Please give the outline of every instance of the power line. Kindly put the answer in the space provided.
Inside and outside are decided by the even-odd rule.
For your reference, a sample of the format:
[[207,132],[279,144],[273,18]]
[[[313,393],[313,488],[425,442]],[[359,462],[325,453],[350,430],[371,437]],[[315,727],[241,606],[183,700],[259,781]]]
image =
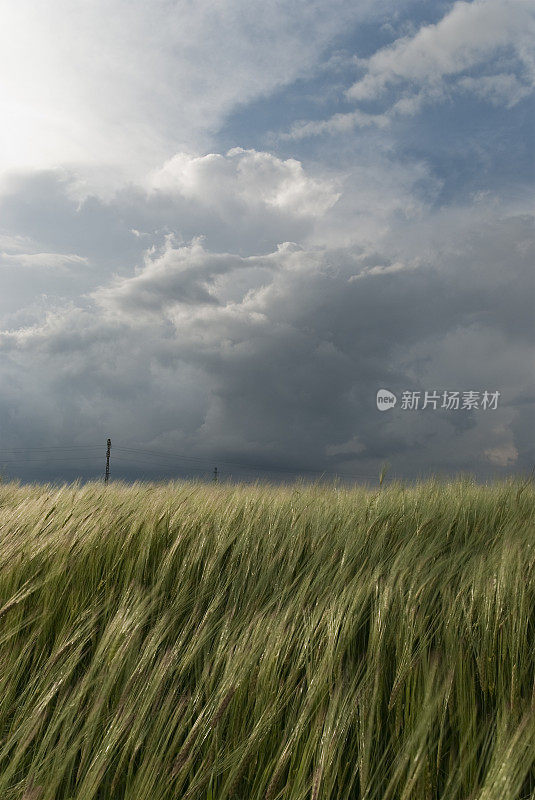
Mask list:
[[[208,458],[170,452],[160,452],[138,448],[115,446],[114,451],[120,454],[113,457],[123,464],[127,463],[133,466],[148,466],[162,470],[173,467],[184,472],[191,471],[207,474],[211,471],[206,466],[180,465],[177,461],[193,462],[197,464],[207,464]],[[99,445],[71,445],[31,448],[9,449],[1,451],[15,456],[0,462],[0,466],[19,465],[38,467],[51,463],[57,465],[63,463],[70,468],[75,465],[64,462],[78,452],[101,449]],[[295,475],[308,474],[323,477],[362,479],[377,479],[377,475],[340,472],[300,467],[248,464],[230,459],[218,459],[218,463],[233,466],[252,475],[257,472],[272,473],[283,473]],[[105,483],[108,483],[110,458],[111,440],[107,439]],[[80,461],[96,461],[99,455],[95,454],[76,457],[76,463]],[[216,481],[219,477],[219,471],[216,467],[217,471],[212,473]],[[46,460],[35,462],[34,458]]]
[[[7,464],[25,464],[37,466],[50,463],[65,463],[65,459],[53,459],[47,458],[42,461],[35,461],[27,459],[10,459],[6,460],[0,459],[0,466]],[[94,456],[83,456],[78,458],[72,463],[77,463],[80,461],[96,461],[98,456]],[[44,459],[44,456],[39,457]]]
[[[135,459],[134,460],[126,458],[119,456],[114,456],[114,461],[120,461],[124,463],[132,465],[151,466],[157,468],[164,469],[169,467],[169,464],[159,464],[151,461]],[[188,466],[187,470],[200,472],[208,474],[209,470],[208,468],[196,467],[190,467]]]
[[[376,475],[339,472],[335,472],[319,469],[303,468],[299,467],[295,468],[280,466],[269,466],[249,464],[232,460],[218,458],[218,462],[235,466],[248,470],[258,470],[268,472],[286,472],[294,474],[306,473],[336,475],[336,476],[353,478],[357,477],[364,478],[371,478],[376,479]],[[173,462],[175,459],[192,460],[199,462],[207,462],[206,458],[195,457],[177,453],[159,453],[155,451],[137,449],[118,446],[114,449],[129,452],[152,455],[161,459],[171,459]]]
[[117,446],[114,448],[117,450],[149,455],[153,455],[157,457],[174,459],[178,458],[186,460],[190,460],[204,462],[208,459],[205,458],[190,456],[184,454],[172,453],[162,453],[154,451]]
[[[122,456],[114,456],[114,459],[133,466],[148,466],[160,471],[168,469],[173,465],[167,462],[160,462],[137,456],[133,459]],[[180,465],[175,462],[174,466],[182,471],[187,472],[193,471],[202,473],[206,475],[211,474],[213,480],[216,474],[207,467],[197,467],[189,465]],[[240,468],[251,476],[254,476],[256,472],[261,471],[267,472],[271,471],[276,472],[272,469],[255,468],[244,465]],[[314,473],[320,477],[325,476],[338,477],[340,473],[330,473],[318,470]],[[290,474],[299,475],[299,470],[294,470]],[[217,473],[218,481],[220,476],[220,472],[218,468]],[[291,470],[285,470],[288,474]],[[367,476],[375,478],[377,476]],[[344,473],[345,477],[348,474]]]
[[13,453],[21,453],[46,452],[64,450],[77,450],[100,449],[100,445],[82,445],[78,446],[57,446],[34,448],[22,448],[14,449],[2,448],[2,452]]

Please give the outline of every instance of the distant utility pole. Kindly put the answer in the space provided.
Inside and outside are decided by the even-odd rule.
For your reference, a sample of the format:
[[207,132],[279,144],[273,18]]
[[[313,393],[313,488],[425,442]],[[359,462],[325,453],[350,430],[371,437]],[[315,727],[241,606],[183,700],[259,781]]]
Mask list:
[[109,437],[107,440],[106,462],[105,479],[105,485],[107,485],[109,480],[110,468],[111,441]]
[[216,466],[214,469],[214,479],[213,477],[214,482],[218,482],[218,470]]

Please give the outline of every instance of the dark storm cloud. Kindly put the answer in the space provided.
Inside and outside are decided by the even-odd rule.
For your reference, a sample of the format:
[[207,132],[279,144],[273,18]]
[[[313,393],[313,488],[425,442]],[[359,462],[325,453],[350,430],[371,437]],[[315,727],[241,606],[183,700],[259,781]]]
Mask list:
[[[65,441],[93,442],[113,431],[114,439],[125,444],[235,460],[245,464],[374,474],[386,458],[398,474],[413,475],[426,469],[474,469],[483,474],[513,465],[523,469],[533,456],[527,437],[531,411],[514,404],[529,392],[532,327],[532,220],[524,215],[467,221],[465,214],[462,227],[444,217],[444,228],[458,234],[452,241],[448,235],[428,260],[412,258],[410,236],[397,254],[385,239],[385,254],[356,246],[343,248],[307,247],[288,243],[261,257],[211,251],[202,240],[182,243],[170,236],[147,251],[136,271],[100,283],[82,309],[74,304],[49,310],[36,325],[4,332],[0,337],[3,381],[25,390],[25,403],[16,409],[18,392],[2,392],[2,412],[6,442],[56,442],[59,428]],[[501,390],[503,403],[496,412],[401,411],[378,413],[374,401],[378,388],[389,388],[399,395],[404,389]]]

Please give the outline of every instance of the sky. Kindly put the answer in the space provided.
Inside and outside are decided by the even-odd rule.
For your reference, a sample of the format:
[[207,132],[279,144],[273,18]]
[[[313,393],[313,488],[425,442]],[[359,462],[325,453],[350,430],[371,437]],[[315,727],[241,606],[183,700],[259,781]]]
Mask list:
[[380,472],[407,481],[430,475],[470,474],[482,480],[529,473],[535,464],[534,96],[535,76],[535,3],[530,0],[263,0],[105,0],[3,0],[0,41],[0,474],[5,478],[46,481],[102,478],[107,437],[112,439],[111,477],[129,480],[211,476],[216,465],[221,479],[291,481],[300,477],[376,483]]

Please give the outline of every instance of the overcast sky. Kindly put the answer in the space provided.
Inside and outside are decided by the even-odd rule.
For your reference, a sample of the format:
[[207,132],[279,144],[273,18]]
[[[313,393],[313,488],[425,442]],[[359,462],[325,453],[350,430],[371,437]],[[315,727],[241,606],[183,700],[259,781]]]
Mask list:
[[[385,461],[397,478],[468,472],[482,478],[528,472],[535,465],[534,352],[535,311],[533,211],[534,167],[535,4],[530,0],[287,0],[180,0],[6,0],[1,9],[0,44],[0,473],[30,481],[98,477],[103,472],[106,437],[112,437],[112,477],[203,476],[217,465],[222,477],[284,479],[326,473],[375,480]],[[382,388],[396,395],[395,407],[380,411],[375,398]],[[447,406],[443,393],[459,392],[459,408]],[[419,407],[406,407],[414,392]]]

